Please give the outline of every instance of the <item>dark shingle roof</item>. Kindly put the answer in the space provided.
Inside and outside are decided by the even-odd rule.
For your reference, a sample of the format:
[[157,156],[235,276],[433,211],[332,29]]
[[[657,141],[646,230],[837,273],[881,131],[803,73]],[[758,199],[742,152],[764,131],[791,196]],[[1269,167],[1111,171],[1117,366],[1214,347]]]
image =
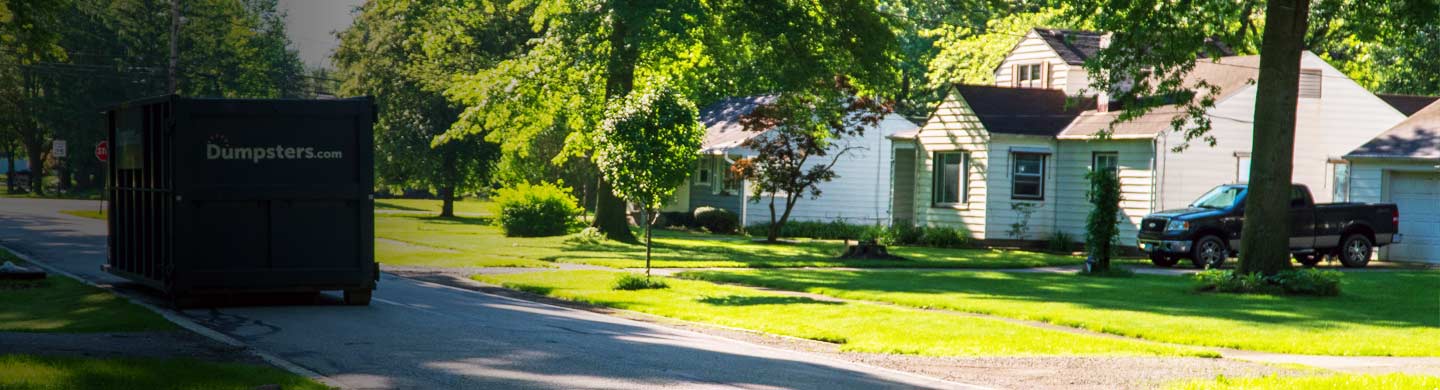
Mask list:
[[1091,31],[1057,29],[1035,28],[1034,31],[1069,65],[1081,65],[1086,60],[1095,56],[1101,48],[1100,44],[1104,33]]
[[1055,136],[1075,119],[1081,112],[1095,108],[1095,100],[1091,98],[1072,99],[1060,90],[1003,87],[972,85],[955,85],[956,92],[963,98],[988,132],[1025,135]]
[[[1062,138],[1074,139],[1092,137],[1103,130],[1110,129],[1112,138],[1147,138],[1173,128],[1172,121],[1185,116],[1186,112],[1176,105],[1157,107],[1152,111],[1132,120],[1116,124],[1114,128],[1110,128],[1111,123],[1121,114],[1120,110],[1104,112],[1090,111],[1084,113],[1059,136]],[[1197,60],[1194,69],[1185,77],[1184,86],[1195,86],[1202,80],[1221,89],[1215,98],[1218,103],[1244,90],[1252,80],[1258,77],[1259,55],[1225,57],[1214,60],[1208,59]],[[1205,95],[1201,93],[1196,95],[1197,100]]]
[[1440,97],[1388,94],[1377,94],[1381,99],[1406,116],[1412,115],[1439,99]]
[[1395,157],[1440,159],[1440,101],[1436,101],[1417,111],[1399,124],[1346,155],[1352,157]]
[[759,106],[775,102],[777,95],[759,95],[755,96],[725,99],[710,105],[700,111],[699,118],[702,125],[706,127],[707,133],[702,144],[702,151],[710,151],[738,146],[746,140],[763,132],[745,131],[740,122],[741,117],[752,112]]

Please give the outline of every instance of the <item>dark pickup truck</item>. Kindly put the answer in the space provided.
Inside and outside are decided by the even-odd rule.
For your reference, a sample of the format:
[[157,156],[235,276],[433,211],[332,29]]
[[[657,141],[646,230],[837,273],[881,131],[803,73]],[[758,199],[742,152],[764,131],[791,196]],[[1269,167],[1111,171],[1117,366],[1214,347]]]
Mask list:
[[[1189,259],[1197,268],[1218,267],[1230,256],[1235,254],[1240,242],[1246,192],[1246,185],[1221,185],[1204,194],[1187,208],[1152,213],[1143,219],[1138,234],[1138,248],[1147,253],[1154,264],[1163,267],[1173,266],[1182,258]],[[1393,204],[1339,203],[1315,204],[1307,187],[1297,184],[1292,187],[1290,219],[1291,229],[1290,248],[1297,261],[1308,266],[1318,264],[1325,255],[1336,256],[1345,267],[1363,267],[1368,264],[1374,247],[1400,242],[1398,208]]]

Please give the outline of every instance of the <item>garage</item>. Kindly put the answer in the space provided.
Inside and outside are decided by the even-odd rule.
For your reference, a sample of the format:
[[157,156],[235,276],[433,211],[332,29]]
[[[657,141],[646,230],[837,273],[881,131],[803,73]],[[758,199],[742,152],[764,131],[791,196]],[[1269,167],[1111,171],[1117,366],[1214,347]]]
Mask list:
[[1403,236],[1402,242],[1391,246],[1386,254],[1387,260],[1398,261],[1440,263],[1440,173],[1412,172],[1391,172],[1389,188],[1390,201],[1397,205],[1401,214],[1399,231]]

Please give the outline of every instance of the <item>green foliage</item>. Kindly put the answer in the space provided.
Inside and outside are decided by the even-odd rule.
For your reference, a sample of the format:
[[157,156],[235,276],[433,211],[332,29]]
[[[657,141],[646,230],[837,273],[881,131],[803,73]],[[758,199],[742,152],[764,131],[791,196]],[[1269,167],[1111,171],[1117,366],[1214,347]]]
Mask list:
[[593,246],[602,244],[606,238],[604,234],[598,228],[592,227],[586,227],[579,232],[567,238],[566,242],[575,244]]
[[663,87],[653,90],[637,90],[613,104],[596,135],[594,160],[617,196],[651,212],[652,218],[657,209],[672,197],[676,189],[685,182],[697,158],[704,132],[697,120],[698,114],[694,105],[671,88]]
[[712,233],[721,234],[730,234],[735,232],[739,224],[739,218],[737,214],[726,209],[707,206],[702,206],[694,210],[693,217],[694,223],[698,226]]
[[934,46],[939,49],[928,64],[928,86],[933,89],[944,90],[952,83],[994,85],[994,70],[999,67],[1012,48],[1032,29],[1038,27],[1064,28],[1069,27],[1080,27],[1064,17],[1062,10],[1058,8],[1043,8],[1032,12],[1002,13],[978,26],[947,24],[921,30],[920,35],[935,40]]
[[629,291],[655,289],[665,289],[669,287],[663,278],[653,277],[631,273],[622,273],[612,284],[612,290],[618,290]]
[[1015,221],[1009,225],[1007,232],[1008,235],[1016,239],[1023,240],[1027,238],[1030,229],[1029,222],[1038,205],[1037,203],[1023,202],[1011,202],[1010,209],[1015,212],[1017,217]]
[[971,245],[972,239],[968,231],[963,227],[930,226],[920,227],[920,235],[916,243],[917,245],[940,248],[963,248]]
[[1047,249],[1053,252],[1069,252],[1073,250],[1075,240],[1070,234],[1063,231],[1056,231],[1047,239],[1046,248]]
[[1110,258],[1118,253],[1118,247],[1120,204],[1120,184],[1116,172],[1102,169],[1088,171],[1086,176],[1090,183],[1089,197],[1091,208],[1086,220],[1086,250],[1090,258],[1097,261],[1095,268],[1101,270],[1108,269]]
[[326,390],[331,388],[308,378],[266,365],[231,363],[219,363],[188,358],[170,359],[142,358],[97,358],[16,354],[0,354],[0,371],[7,374],[0,377],[0,387],[9,390],[93,389],[122,390],[251,390],[271,385],[288,390]]
[[[839,240],[848,239],[852,240],[861,239],[869,239],[873,234],[872,230],[878,230],[876,226],[851,224],[847,223],[842,220],[834,220],[829,222],[809,221],[791,221],[782,226],[780,230],[780,237],[793,237],[819,239]],[[768,223],[751,224],[744,229],[749,234],[764,234],[768,232],[770,227]]]
[[530,184],[522,183],[514,186],[497,190],[492,198],[496,206],[496,223],[501,226],[506,236],[517,237],[534,237],[553,236],[566,234],[577,222],[576,218],[582,211],[568,188],[551,183]]
[[1192,380],[1167,384],[1165,388],[1171,390],[1277,390],[1290,389],[1323,390],[1384,389],[1433,389],[1440,388],[1440,377],[1399,373],[1381,375],[1367,374],[1338,374],[1294,377],[1290,376],[1271,375],[1262,377],[1234,377],[1219,376],[1211,380]]
[[1319,296],[1336,296],[1340,294],[1342,274],[1340,271],[1305,268],[1297,270],[1286,270],[1270,276],[1266,276],[1260,273],[1241,274],[1230,270],[1209,270],[1198,273],[1194,276],[1197,290],[1234,293],[1267,294],[1285,294]]

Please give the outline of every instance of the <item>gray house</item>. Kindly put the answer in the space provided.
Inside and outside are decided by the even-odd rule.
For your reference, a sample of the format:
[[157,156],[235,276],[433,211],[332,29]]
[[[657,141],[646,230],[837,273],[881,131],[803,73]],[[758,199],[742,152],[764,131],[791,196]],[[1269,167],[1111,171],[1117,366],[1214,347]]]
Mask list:
[[[1337,188],[1338,200],[1395,203],[1399,209],[1401,242],[1382,248],[1379,254],[1383,260],[1440,263],[1440,102],[1436,98],[1381,96],[1398,110],[1409,115],[1405,120],[1347,154],[1337,162],[1337,175],[1343,184]],[[1423,108],[1415,108],[1428,102]]]

